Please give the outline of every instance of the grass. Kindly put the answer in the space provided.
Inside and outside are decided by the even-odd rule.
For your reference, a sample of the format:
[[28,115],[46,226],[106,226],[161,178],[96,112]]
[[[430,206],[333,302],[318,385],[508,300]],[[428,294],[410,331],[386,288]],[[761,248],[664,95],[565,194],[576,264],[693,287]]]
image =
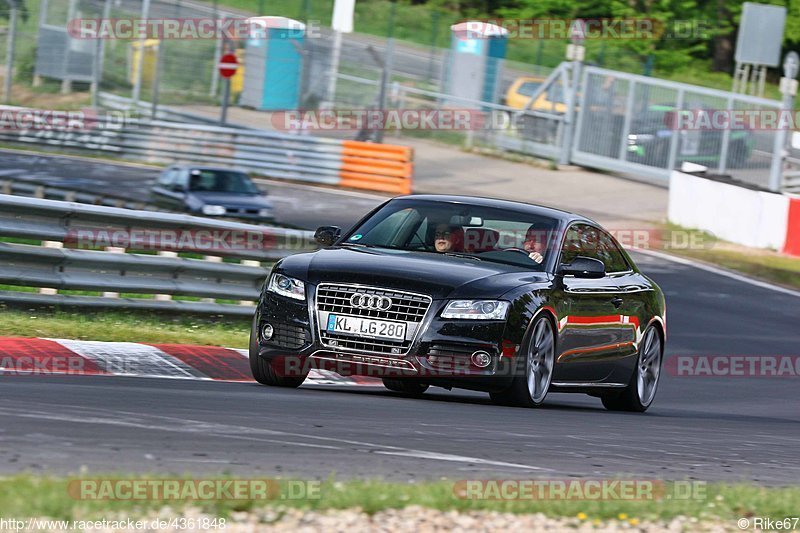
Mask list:
[[[580,517],[584,519],[619,519],[622,514],[628,519],[666,520],[678,516],[727,520],[755,516],[785,517],[795,515],[800,505],[800,487],[765,488],[751,485],[697,484],[698,489],[690,498],[671,498],[640,500],[580,500],[574,499],[524,500],[468,499],[457,496],[454,482],[443,481],[407,484],[368,480],[338,482],[333,479],[304,485],[318,491],[318,497],[296,499],[279,497],[286,492],[282,489],[273,499],[249,500],[166,501],[156,499],[118,500],[73,499],[68,492],[69,478],[61,478],[21,474],[0,479],[0,505],[6,516],[23,517],[47,517],[60,520],[109,518],[115,515],[136,518],[167,508],[178,512],[188,507],[198,508],[211,515],[224,517],[235,511],[248,511],[274,506],[319,510],[359,508],[370,514],[387,509],[416,505],[434,509],[464,511],[483,510],[524,514],[540,512],[553,517]],[[186,476],[151,474],[144,476],[83,474],[81,478],[94,480],[109,479],[194,479]],[[665,484],[666,493],[672,493],[672,484]],[[215,475],[212,479],[236,479]],[[280,486],[284,488],[289,481],[282,480]],[[295,487],[302,484],[295,480]]]
[[98,313],[59,311],[2,309],[0,313],[0,336],[64,338],[80,340],[209,345],[237,348],[247,348],[250,324],[248,320],[178,316],[147,313],[106,312]]
[[[716,265],[760,279],[796,289],[800,289],[800,257],[789,256],[774,251],[749,248],[720,240],[709,234],[696,230],[689,230],[698,235],[705,245],[697,247],[672,246],[665,250],[670,253]],[[667,225],[667,232],[672,230],[681,231],[685,229],[672,225]]]

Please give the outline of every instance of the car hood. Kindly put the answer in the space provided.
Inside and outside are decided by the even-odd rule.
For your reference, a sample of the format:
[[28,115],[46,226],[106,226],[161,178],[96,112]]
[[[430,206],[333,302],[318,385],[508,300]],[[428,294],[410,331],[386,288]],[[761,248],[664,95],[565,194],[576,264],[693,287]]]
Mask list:
[[549,278],[546,273],[527,270],[519,267],[491,262],[420,252],[378,249],[340,248],[333,247],[307,254],[294,255],[283,260],[278,268],[289,276],[296,277],[315,285],[326,282],[342,282],[391,288],[427,294],[435,299],[454,298],[498,298],[510,290],[525,284],[547,282]]
[[191,194],[204,205],[219,205],[227,207],[248,208],[268,208],[273,207],[271,203],[264,195],[252,195],[231,193],[211,192],[202,192],[192,191]]

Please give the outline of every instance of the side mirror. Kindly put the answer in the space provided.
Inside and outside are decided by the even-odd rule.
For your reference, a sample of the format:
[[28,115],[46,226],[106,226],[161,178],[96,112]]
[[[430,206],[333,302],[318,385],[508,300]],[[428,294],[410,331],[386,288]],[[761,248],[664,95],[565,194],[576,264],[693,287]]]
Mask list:
[[321,226],[316,231],[314,237],[317,243],[324,246],[331,246],[338,240],[341,234],[341,229],[336,226]]
[[577,278],[582,278],[595,279],[604,277],[605,273],[605,266],[603,262],[597,259],[581,256],[576,256],[570,264],[562,264],[559,270],[560,274],[565,275],[572,275]]

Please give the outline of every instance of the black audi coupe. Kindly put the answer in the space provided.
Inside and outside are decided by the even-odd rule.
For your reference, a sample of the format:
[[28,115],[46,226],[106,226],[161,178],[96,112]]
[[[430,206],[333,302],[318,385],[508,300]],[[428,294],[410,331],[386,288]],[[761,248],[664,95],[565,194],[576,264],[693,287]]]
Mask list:
[[394,198],[377,207],[346,233],[333,226],[319,228],[314,237],[324,247],[316,252],[293,255],[278,262],[266,280],[253,322],[250,344],[250,364],[255,379],[264,385],[299,387],[312,369],[379,377],[390,390],[418,396],[432,386],[486,391],[496,403],[531,407],[541,405],[548,392],[577,392],[599,397],[607,409],[643,412],[652,404],[659,379],[666,333],[664,293],[640,271],[611,234],[587,218],[554,209],[509,201],[459,196],[417,195]]

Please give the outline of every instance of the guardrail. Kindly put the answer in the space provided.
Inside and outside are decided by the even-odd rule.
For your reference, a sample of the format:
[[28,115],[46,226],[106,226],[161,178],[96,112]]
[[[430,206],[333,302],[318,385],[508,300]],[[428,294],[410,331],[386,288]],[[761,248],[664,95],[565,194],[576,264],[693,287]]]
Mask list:
[[411,193],[413,173],[413,152],[409,147],[316,137],[309,135],[172,122],[129,119],[122,124],[110,122],[85,129],[58,129],[39,123],[27,129],[0,129],[0,141],[74,149],[131,160],[165,164],[180,163],[231,166],[269,177],[402,194]]
[[42,199],[48,199],[124,208],[133,209],[155,209],[146,202],[134,201],[124,197],[104,192],[95,193],[56,186],[34,180],[27,180],[21,181],[7,178],[0,180],[0,194],[32,197]]
[[[0,283],[22,289],[0,291],[0,302],[106,308],[144,309],[232,315],[251,315],[268,270],[262,265],[294,253],[316,249],[312,232],[252,225],[177,214],[133,210],[60,201],[0,195],[0,236],[23,242],[0,242]],[[39,288],[37,292],[24,292],[25,287]]]

